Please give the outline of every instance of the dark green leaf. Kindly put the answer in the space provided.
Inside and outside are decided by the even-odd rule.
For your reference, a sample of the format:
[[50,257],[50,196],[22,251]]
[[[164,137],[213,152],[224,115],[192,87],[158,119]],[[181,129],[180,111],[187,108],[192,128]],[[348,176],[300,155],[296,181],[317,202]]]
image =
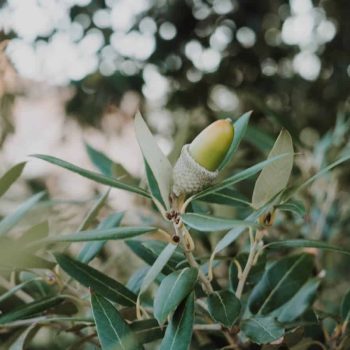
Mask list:
[[33,157],[44,160],[48,162],[66,169],[96,182],[99,183],[116,188],[122,189],[131,192],[139,194],[150,199],[150,195],[144,190],[136,186],[126,184],[110,176],[103,175],[84,169],[62,160],[55,157],[44,155],[36,154],[38,155],[32,155]]
[[77,230],[78,232],[81,231],[88,229],[94,222],[100,211],[103,207],[108,198],[108,197],[110,190],[108,190],[104,194],[100,196],[94,205],[89,211]]
[[63,297],[59,297],[53,296],[55,297],[48,297],[37,300],[27,304],[22,305],[0,316],[0,324],[4,324],[28,317],[34,315],[38,314],[57,305],[65,299]]
[[190,227],[199,231],[205,232],[220,231],[230,229],[234,227],[249,227],[256,226],[255,222],[251,222],[242,220],[235,220],[215,217],[207,215],[194,213],[189,213],[181,215],[183,222]]
[[214,292],[208,296],[208,308],[209,312],[213,319],[220,323],[226,327],[231,328],[234,324],[238,318],[240,314],[241,306],[240,300],[231,291],[225,290]]
[[198,270],[194,268],[186,268],[180,271],[176,271],[172,273],[163,279],[160,286],[157,291],[154,301],[154,315],[160,324],[164,324],[167,317],[170,313],[174,311],[181,302],[193,289],[197,280],[198,274]]
[[113,176],[112,168],[113,162],[110,158],[109,158],[102,152],[94,148],[90,145],[87,143],[85,143],[86,149],[89,157],[91,161],[95,166],[96,168],[100,170],[101,173],[107,176]]
[[341,308],[341,316],[343,320],[344,321],[345,321],[349,320],[350,316],[350,290],[349,290],[344,297],[342,301]]
[[[229,275],[230,285],[233,291],[235,291],[237,287],[239,281],[238,277],[238,273],[237,262],[240,266],[243,271],[248,259],[248,253],[239,253],[230,264],[229,269]],[[266,255],[262,253],[259,257],[256,263],[251,269],[246,281],[244,290],[251,286],[256,284],[260,280],[265,268],[266,262]]]
[[136,295],[128,289],[122,284],[104,274],[93,268],[87,265],[73,259],[63,254],[55,254],[55,258],[62,269],[73,278],[86,287],[90,288],[112,301],[125,306],[133,306],[136,302]]
[[6,193],[7,191],[12,185],[20,176],[26,164],[26,162],[22,162],[22,163],[17,164],[10,168],[0,179],[0,197]]
[[[158,241],[150,241],[140,242],[136,240],[129,240],[125,242],[129,248],[139,257],[146,262],[150,267],[154,263],[160,253],[165,247],[166,243]],[[165,274],[168,274],[175,271],[177,263],[183,260],[184,256],[183,254],[179,255],[182,258],[173,259],[177,252],[175,252],[172,257],[164,267],[161,272]]]
[[156,319],[146,319],[148,320],[144,320],[136,321],[130,324],[130,328],[135,334],[140,343],[144,344],[147,343],[152,342],[155,340],[163,338],[164,334],[164,328],[160,326],[159,325]]
[[118,311],[110,302],[100,295],[92,292],[91,299],[92,310],[96,325],[98,336],[103,350],[139,350],[143,348],[138,342],[135,336]]
[[[107,241],[93,241],[91,242],[87,242],[82,248],[79,254],[77,259],[82,262],[88,263],[97,256]],[[118,227],[124,215],[123,211],[118,213],[114,213],[110,215],[105,219],[98,225],[98,229],[104,230],[105,229],[110,229],[114,227]]]
[[160,350],[188,350],[190,347],[192,335],[192,331],[194,320],[194,293],[192,292],[179,306],[176,310],[170,322],[167,327],[165,334],[160,346]]
[[255,316],[255,317],[242,321],[241,326],[241,330],[247,338],[248,338],[253,342],[259,344],[265,344],[270,343],[280,338],[284,335],[284,329],[278,324],[274,318],[270,317],[265,317]]
[[162,197],[162,195],[157,181],[151,169],[146,160],[144,161],[145,165],[145,168],[148,185],[149,189],[152,194],[153,197],[159,201],[164,208],[166,208],[166,205]]
[[221,163],[218,169],[220,171],[230,162],[234,154],[238,148],[240,143],[244,136],[246,132],[249,121],[252,111],[249,111],[241,116],[234,124],[234,138],[226,155],[224,159]]
[[28,214],[28,213],[40,200],[44,195],[45,193],[43,192],[36,194],[24,202],[17,208],[15,212],[10,214],[0,221],[0,236],[4,235],[14,227],[19,221],[23,219],[24,216]]
[[307,281],[287,303],[281,307],[278,311],[278,321],[282,323],[292,322],[302,315],[312,304],[316,295],[317,290],[320,283],[320,280],[316,278]]
[[249,305],[250,309],[253,313],[266,314],[279,307],[291,299],[297,292],[311,275],[313,264],[313,257],[308,254],[301,254],[284,258],[272,264],[265,272],[261,280],[255,287],[249,299]]
[[265,248],[277,249],[282,247],[291,248],[316,248],[328,251],[331,251],[341,253],[346,255],[350,255],[350,250],[345,249],[341,247],[330,244],[322,241],[314,240],[295,239],[293,240],[289,240],[272,242],[266,245],[265,244]]

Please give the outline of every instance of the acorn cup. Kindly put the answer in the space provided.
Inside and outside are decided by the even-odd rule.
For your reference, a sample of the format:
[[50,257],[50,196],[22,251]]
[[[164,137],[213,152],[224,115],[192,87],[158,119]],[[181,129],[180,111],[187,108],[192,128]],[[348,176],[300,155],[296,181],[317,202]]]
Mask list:
[[187,194],[197,193],[212,184],[219,174],[218,168],[229,150],[234,137],[234,127],[230,119],[215,121],[206,128],[189,144],[183,146],[181,154],[174,167],[173,176],[173,191],[176,196]]

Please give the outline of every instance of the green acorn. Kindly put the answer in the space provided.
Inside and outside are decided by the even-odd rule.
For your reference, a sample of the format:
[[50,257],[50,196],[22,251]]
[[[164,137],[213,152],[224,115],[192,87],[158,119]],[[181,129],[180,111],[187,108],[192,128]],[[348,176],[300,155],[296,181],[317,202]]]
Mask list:
[[224,120],[219,120],[213,123],[206,128],[194,139],[190,145],[185,145],[182,150],[181,154],[174,168],[173,179],[173,192],[177,195],[195,193],[210,185],[216,178],[218,174],[218,169],[221,163],[224,159],[231,146],[234,136],[234,126],[229,118]]

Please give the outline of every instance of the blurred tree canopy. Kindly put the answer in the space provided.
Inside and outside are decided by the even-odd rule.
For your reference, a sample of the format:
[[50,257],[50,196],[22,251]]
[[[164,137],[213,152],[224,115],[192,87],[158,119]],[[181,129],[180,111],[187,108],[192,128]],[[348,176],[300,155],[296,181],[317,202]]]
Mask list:
[[[131,90],[148,97],[147,82],[149,78],[166,79],[161,105],[173,110],[202,108],[210,119],[223,114],[236,115],[245,110],[254,109],[257,115],[263,114],[276,119],[296,136],[298,130],[306,126],[313,127],[323,132],[333,125],[338,111],[349,111],[350,71],[350,2],[346,0],[323,0],[319,1],[303,0],[269,0],[265,1],[245,0],[168,0],[132,2],[95,0],[81,6],[75,5],[70,8],[71,22],[80,25],[85,36],[98,33],[103,35],[103,44],[98,51],[98,69],[82,78],[71,82],[75,89],[74,95],[66,106],[68,113],[77,117],[84,123],[97,126],[104,112],[113,105],[118,106],[125,92]],[[122,34],[118,32],[124,21],[122,12],[118,13],[120,6],[138,7],[134,17],[123,29]],[[56,32],[54,31],[45,37],[38,37],[37,40],[48,41]],[[157,89],[162,90],[162,84]]]

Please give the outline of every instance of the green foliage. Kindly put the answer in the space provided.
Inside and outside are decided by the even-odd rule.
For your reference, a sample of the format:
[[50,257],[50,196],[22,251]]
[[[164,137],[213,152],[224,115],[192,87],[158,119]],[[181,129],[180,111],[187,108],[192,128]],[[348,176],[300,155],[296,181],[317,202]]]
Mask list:
[[[0,221],[0,269],[4,272],[0,279],[0,340],[10,349],[38,348],[36,341],[43,326],[61,342],[56,348],[92,348],[133,350],[139,349],[183,350],[209,348],[224,348],[234,345],[242,350],[283,348],[304,349],[321,344],[328,348],[338,343],[338,350],[346,350],[350,340],[349,330],[350,300],[348,289],[339,284],[343,294],[336,306],[327,293],[336,293],[334,283],[346,278],[335,273],[341,263],[346,274],[350,252],[345,238],[339,236],[349,224],[337,201],[330,207],[321,186],[310,185],[324,175],[323,180],[332,184],[338,179],[336,171],[329,177],[329,170],[350,159],[345,150],[336,151],[332,160],[320,162],[318,171],[306,176],[296,170],[300,185],[287,187],[293,163],[294,152],[290,134],[282,130],[267,160],[245,161],[238,171],[230,171],[230,161],[240,154],[237,149],[248,129],[249,113],[235,122],[236,135],[228,156],[221,165],[220,181],[191,197],[176,196],[172,191],[172,167],[160,149],[140,114],[136,118],[136,132],[145,163],[145,182],[124,174],[124,170],[103,153],[87,145],[88,156],[101,174],[86,170],[51,156],[37,156],[42,159],[100,183],[140,195],[131,213],[115,212],[109,202],[110,188],[100,194],[74,227],[62,225],[59,230],[53,225],[50,212],[40,215],[44,205],[55,206],[55,200],[41,201],[44,193],[35,194]],[[19,177],[25,164],[21,163],[10,169],[0,180],[0,193],[4,194]],[[252,178],[261,171],[254,185]],[[136,183],[148,185],[146,189]],[[253,196],[252,205],[247,198]],[[323,149],[329,140],[327,135]]]

